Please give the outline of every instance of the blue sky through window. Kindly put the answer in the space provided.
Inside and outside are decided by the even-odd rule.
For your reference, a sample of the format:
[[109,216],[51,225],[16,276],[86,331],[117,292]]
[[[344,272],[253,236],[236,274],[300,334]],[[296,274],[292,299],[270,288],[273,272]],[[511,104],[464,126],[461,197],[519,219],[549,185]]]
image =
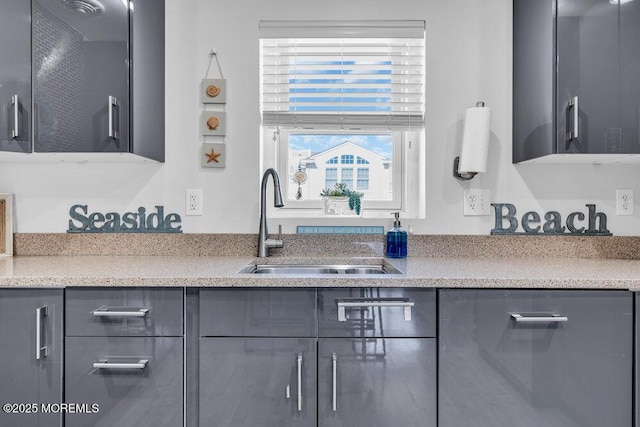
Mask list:
[[301,150],[310,149],[312,154],[315,154],[349,141],[354,144],[381,155],[388,159],[392,159],[393,138],[391,134],[289,134],[289,148],[293,150]]

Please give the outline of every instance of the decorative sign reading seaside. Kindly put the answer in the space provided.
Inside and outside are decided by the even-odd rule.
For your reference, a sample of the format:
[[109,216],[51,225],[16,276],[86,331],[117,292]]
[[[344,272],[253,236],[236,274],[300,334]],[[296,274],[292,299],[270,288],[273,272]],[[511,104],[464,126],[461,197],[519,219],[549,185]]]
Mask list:
[[[520,223],[524,232],[516,232],[519,224],[516,214],[516,208],[513,204],[505,203],[492,203],[495,214],[495,228],[491,230],[491,235],[534,235],[538,234],[551,235],[578,235],[601,236],[611,236],[612,234],[607,228],[607,218],[605,214],[597,211],[595,204],[587,204],[588,213],[575,212],[568,214],[563,226],[561,214],[553,210],[544,214],[545,223],[541,225],[541,215],[534,211],[526,212],[521,218]],[[539,232],[542,227],[542,233]]]
[[147,213],[145,208],[141,207],[135,212],[127,212],[121,215],[115,212],[111,212],[104,214],[97,212],[88,214],[88,205],[75,205],[70,208],[69,214],[70,216],[68,233],[182,233],[181,218],[177,213],[170,213],[165,216],[163,206],[155,206],[155,212]]

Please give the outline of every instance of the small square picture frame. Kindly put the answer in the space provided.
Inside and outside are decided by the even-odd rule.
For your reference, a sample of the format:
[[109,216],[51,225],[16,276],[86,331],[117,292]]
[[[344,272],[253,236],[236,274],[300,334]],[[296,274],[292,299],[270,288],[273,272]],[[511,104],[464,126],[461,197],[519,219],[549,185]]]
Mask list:
[[226,115],[224,112],[214,111],[204,111],[200,118],[200,131],[203,136],[224,136],[226,133]]
[[202,103],[207,104],[225,104],[227,99],[227,94],[226,96],[227,88],[226,79],[203,79],[200,86],[200,99]]
[[203,143],[201,149],[200,157],[201,159],[201,166],[204,168],[226,168],[226,148],[224,143]]

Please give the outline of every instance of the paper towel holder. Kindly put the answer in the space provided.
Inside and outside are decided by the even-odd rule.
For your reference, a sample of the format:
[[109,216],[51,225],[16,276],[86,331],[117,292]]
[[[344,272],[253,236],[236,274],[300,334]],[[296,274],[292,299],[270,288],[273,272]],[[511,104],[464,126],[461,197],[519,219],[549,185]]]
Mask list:
[[[460,156],[456,156],[453,163],[453,176],[458,179],[463,180],[470,180],[474,178],[479,172],[468,172],[460,173],[459,168]],[[475,107],[484,107],[485,105],[484,101],[476,102]]]

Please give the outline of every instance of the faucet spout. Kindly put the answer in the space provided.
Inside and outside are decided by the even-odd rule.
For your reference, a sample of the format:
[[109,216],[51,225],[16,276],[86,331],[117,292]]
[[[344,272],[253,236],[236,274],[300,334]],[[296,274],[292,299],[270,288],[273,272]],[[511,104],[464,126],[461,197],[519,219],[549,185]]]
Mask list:
[[263,174],[261,186],[260,213],[259,238],[258,245],[258,257],[265,257],[269,256],[269,248],[275,247],[279,248],[283,247],[281,227],[280,230],[278,239],[269,239],[268,234],[266,208],[266,191],[269,176],[272,177],[274,185],[274,207],[284,207],[280,184],[279,177],[275,169],[269,168]]

